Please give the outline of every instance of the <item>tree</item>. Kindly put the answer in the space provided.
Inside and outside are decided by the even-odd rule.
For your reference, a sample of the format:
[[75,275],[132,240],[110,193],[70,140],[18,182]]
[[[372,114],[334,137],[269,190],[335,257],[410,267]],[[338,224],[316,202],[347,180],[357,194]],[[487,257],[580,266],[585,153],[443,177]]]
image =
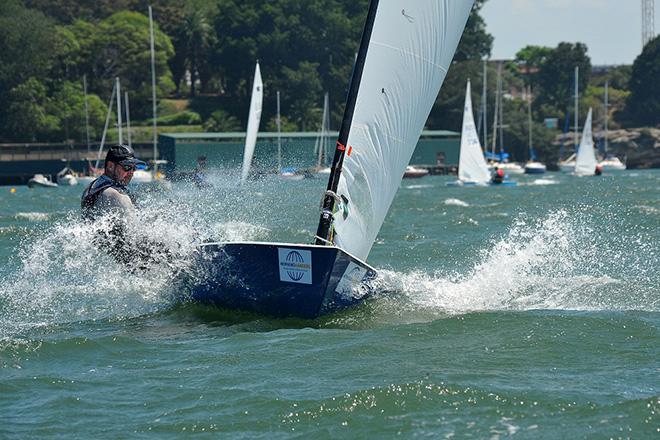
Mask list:
[[631,118],[631,122],[636,125],[648,126],[649,125],[656,126],[660,123],[660,37],[659,36],[647,43],[642,52],[635,60],[633,64],[629,85],[631,94],[628,99],[626,108]]
[[[84,94],[81,82],[76,83],[65,81],[54,92],[51,98],[47,101],[46,108],[47,113],[59,121],[58,126],[48,134],[49,140],[58,141],[67,140],[86,141]],[[100,139],[101,133],[105,118],[106,106],[97,95],[91,94],[87,95],[90,133],[91,139]]]
[[[574,93],[574,72],[576,65],[579,69],[578,90],[581,95],[588,85],[591,71],[591,64],[590,59],[587,55],[587,48],[585,44],[579,43],[574,44],[562,42],[548,54],[538,73],[538,81],[536,106],[543,106],[547,109],[551,109],[555,114],[559,114],[571,104]],[[580,113],[580,118],[586,117],[587,109]]]
[[538,79],[537,78],[540,71],[544,66],[548,58],[552,54],[553,49],[548,47],[528,45],[516,53],[516,57],[514,61],[517,73],[523,80],[536,91]]
[[0,3],[0,96],[30,78],[45,78],[53,63],[52,55],[54,46],[53,34],[55,33],[54,23],[40,12],[24,8],[18,0],[7,0]]
[[46,86],[36,78],[29,78],[29,79],[15,87],[9,92],[8,100],[9,102],[6,118],[4,121],[4,131],[11,134],[11,139],[17,141],[36,141],[40,136],[47,137],[52,131],[57,130],[60,122],[58,118],[50,114],[46,111],[46,107],[48,100]]
[[[74,33],[80,31],[79,38],[82,49],[88,51],[92,60],[84,61],[91,66],[90,89],[102,95],[109,95],[114,83],[114,77],[120,77],[123,90],[129,92],[131,97],[131,114],[137,118],[144,118],[150,114],[151,104],[151,73],[149,35],[149,20],[144,15],[134,12],[119,12],[102,21],[92,31],[89,25],[78,22],[71,28]],[[157,96],[163,96],[171,92],[174,88],[167,60],[173,53],[172,41],[156,25],[154,29],[155,47],[155,60],[157,76]]]
[[479,13],[486,0],[476,0],[466,24],[465,30],[462,36],[454,58],[455,61],[476,60],[489,57],[491,53],[494,39],[492,35],[486,32],[486,27],[484,19]]

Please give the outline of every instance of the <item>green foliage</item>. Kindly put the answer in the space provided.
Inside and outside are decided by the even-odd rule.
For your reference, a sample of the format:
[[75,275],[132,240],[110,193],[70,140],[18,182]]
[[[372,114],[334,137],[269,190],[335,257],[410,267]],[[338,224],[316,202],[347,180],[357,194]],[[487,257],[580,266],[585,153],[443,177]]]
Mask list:
[[[286,117],[281,115],[280,122],[281,133],[289,132],[293,132],[297,131],[297,125]],[[265,130],[271,132],[277,132],[277,117],[273,116],[265,125]],[[317,130],[318,127],[312,127],[312,130]],[[320,128],[320,118],[319,120],[319,126]]]
[[655,126],[660,124],[660,36],[659,36],[647,43],[642,52],[633,63],[629,86],[631,94],[628,99],[627,104],[627,110],[633,123],[637,125],[646,125]]
[[[587,46],[581,43],[574,44],[562,42],[547,55],[541,66],[537,76],[538,85],[536,93],[537,99],[535,105],[545,105],[549,108],[554,108],[554,113],[557,114],[571,105],[574,94],[574,72],[576,65],[579,69],[578,88],[580,95],[586,90],[591,72],[591,64],[590,59],[587,55]],[[586,110],[580,114],[580,118],[586,117]]]
[[171,115],[184,110],[188,109],[190,105],[190,101],[181,99],[160,99],[157,110],[157,114],[161,116]]
[[549,56],[553,53],[553,49],[548,47],[528,45],[517,52],[514,62],[516,67],[516,72],[519,77],[523,79],[525,83],[531,86],[533,90],[537,90],[538,79],[539,73],[544,66]]
[[[198,125],[202,123],[202,119],[200,115],[193,111],[185,110],[180,112],[164,116],[157,118],[158,125],[170,126],[181,125]],[[147,121],[148,123],[153,121],[153,118]]]
[[236,117],[230,115],[223,110],[218,110],[213,112],[203,125],[204,130],[208,132],[229,132],[240,131],[241,129],[239,121]]
[[[529,148],[529,124],[527,110],[527,103],[519,99],[512,100],[504,100],[504,123],[506,127],[504,130],[504,142],[505,150],[510,153],[515,160],[520,161],[525,161],[530,159]],[[559,149],[552,144],[558,131],[546,128],[541,122],[532,122],[532,146],[536,154],[537,160],[546,163],[556,163],[559,158]]]
[[465,31],[462,36],[454,58],[455,61],[476,60],[489,57],[491,53],[494,37],[486,32],[486,25],[484,19],[478,14],[486,0],[477,0],[474,5],[466,25]]
[[[259,59],[265,84],[263,120],[271,124],[275,114],[275,93],[281,91],[284,130],[315,130],[319,124],[323,93],[329,92],[331,99],[331,126],[338,127],[343,113],[344,100],[370,0],[151,0],[155,21],[157,92],[159,98],[185,93],[195,97],[188,104],[211,127],[243,127],[246,123],[255,61]],[[92,116],[93,138],[103,124],[105,108],[116,77],[120,77],[123,90],[130,94],[132,120],[145,120],[151,116],[151,82],[147,4],[144,0],[5,0],[0,3],[0,103],[0,138],[8,140],[24,139],[47,140],[80,139],[80,82],[83,75],[87,76],[90,103],[102,110],[101,123]],[[477,60],[489,54],[493,42],[479,13],[485,0],[477,0],[456,54],[456,60]],[[465,77],[454,76],[459,99],[448,99],[461,107]],[[159,114],[162,119],[186,109],[163,104]],[[432,123],[434,128],[446,128],[446,120],[436,115]],[[180,123],[186,116],[176,115],[168,123]],[[187,118],[190,123],[200,124],[197,118]]]
[[[112,89],[114,78],[120,77],[124,91],[128,91],[131,97],[132,113],[137,119],[147,117],[151,112],[151,77],[149,31],[148,17],[138,13],[125,11],[116,13],[99,23],[92,37],[91,45],[94,49],[92,56],[92,70],[96,75],[92,77],[93,91],[106,92]],[[167,67],[167,59],[174,53],[170,38],[155,27],[155,57],[157,77],[157,92],[160,97],[173,91],[171,73]]]
[[47,90],[44,84],[35,78],[30,78],[12,89],[9,93],[9,103],[7,114],[7,118],[4,122],[5,128],[8,132],[13,134],[12,139],[19,141],[33,141],[37,140],[39,136],[47,136],[49,132],[57,129],[59,121],[56,117],[47,113],[45,108],[47,103]]
[[29,78],[45,78],[54,60],[52,56],[54,41],[52,37],[55,31],[53,22],[40,12],[23,8],[19,0],[7,0],[0,3],[0,92],[5,92],[24,82]]

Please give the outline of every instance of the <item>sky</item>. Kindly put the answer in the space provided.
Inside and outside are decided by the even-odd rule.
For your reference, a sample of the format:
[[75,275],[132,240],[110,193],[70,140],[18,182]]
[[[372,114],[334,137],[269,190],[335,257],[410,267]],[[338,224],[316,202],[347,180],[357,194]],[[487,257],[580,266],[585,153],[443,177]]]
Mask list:
[[[607,65],[632,64],[641,51],[641,0],[487,0],[481,12],[486,22],[487,31],[494,36],[493,59],[503,59],[514,58],[517,51],[527,45],[538,45],[556,47],[560,41],[586,43],[592,65]],[[660,26],[660,2],[655,3],[655,32],[657,36]]]

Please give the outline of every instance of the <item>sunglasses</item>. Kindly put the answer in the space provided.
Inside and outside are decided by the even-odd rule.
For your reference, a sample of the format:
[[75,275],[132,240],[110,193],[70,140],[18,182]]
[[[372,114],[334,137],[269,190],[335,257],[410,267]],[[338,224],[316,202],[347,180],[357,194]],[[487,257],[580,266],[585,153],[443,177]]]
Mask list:
[[121,168],[126,172],[133,171],[135,171],[136,167],[135,164],[120,164]]

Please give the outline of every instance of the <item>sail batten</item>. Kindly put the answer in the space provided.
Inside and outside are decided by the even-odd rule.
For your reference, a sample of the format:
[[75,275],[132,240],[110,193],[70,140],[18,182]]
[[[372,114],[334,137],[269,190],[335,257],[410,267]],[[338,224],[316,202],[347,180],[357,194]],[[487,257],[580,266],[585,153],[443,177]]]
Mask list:
[[365,53],[360,85],[352,112],[341,172],[336,193],[344,202],[334,217],[335,244],[358,258],[366,259],[388,211],[451,62],[473,4],[473,0],[381,0],[376,9],[371,36],[360,49]]

